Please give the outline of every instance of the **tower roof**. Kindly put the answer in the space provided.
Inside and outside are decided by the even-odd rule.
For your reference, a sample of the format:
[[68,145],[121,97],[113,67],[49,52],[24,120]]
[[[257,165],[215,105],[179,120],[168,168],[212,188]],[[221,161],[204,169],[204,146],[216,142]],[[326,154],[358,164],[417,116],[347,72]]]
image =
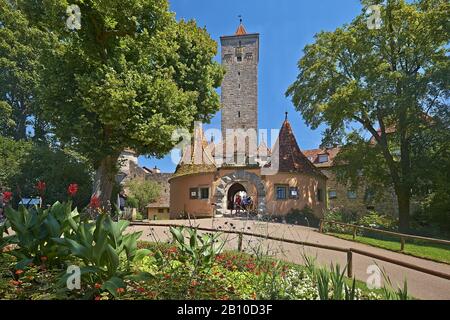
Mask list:
[[237,29],[235,35],[237,36],[246,35],[247,33],[245,28],[241,20],[240,24]]
[[307,158],[302,152],[299,147],[295,137],[290,123],[286,117],[286,119],[283,124],[277,141],[274,147],[273,156],[278,150],[279,154],[279,172],[297,172],[301,173],[314,174],[318,175],[323,176],[323,175]]

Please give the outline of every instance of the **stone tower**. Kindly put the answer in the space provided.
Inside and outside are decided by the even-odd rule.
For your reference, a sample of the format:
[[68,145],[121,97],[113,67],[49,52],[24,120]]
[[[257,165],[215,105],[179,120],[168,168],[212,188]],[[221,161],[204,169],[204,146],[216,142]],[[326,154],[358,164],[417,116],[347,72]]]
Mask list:
[[259,34],[248,34],[245,29],[241,21],[235,35],[221,37],[222,57],[222,63],[226,70],[226,73],[222,85],[222,91],[221,95],[222,103],[222,134],[225,135],[227,129],[242,129],[246,130],[251,129],[258,130],[257,120],[258,116],[257,111],[258,100],[257,93],[258,69],[259,55]]

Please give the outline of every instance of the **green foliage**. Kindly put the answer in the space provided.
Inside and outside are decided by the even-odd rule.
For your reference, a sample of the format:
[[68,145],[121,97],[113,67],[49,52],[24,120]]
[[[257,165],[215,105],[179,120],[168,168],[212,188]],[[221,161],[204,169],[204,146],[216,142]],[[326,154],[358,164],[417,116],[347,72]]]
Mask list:
[[[35,135],[42,137],[41,131],[42,127],[40,120],[40,111],[36,99],[36,90],[40,82],[39,71],[41,67],[39,60],[40,53],[39,44],[42,40],[44,35],[43,31],[38,29],[35,25],[31,25],[24,14],[17,9],[19,0],[0,0],[0,20],[2,26],[0,30],[0,135],[11,137],[17,140],[26,138],[26,126],[33,124],[35,131]],[[33,115],[33,119],[29,117]]]
[[70,184],[75,183],[79,186],[78,191],[73,200],[75,206],[82,207],[86,206],[89,202],[91,196],[92,184],[92,170],[85,158],[71,150],[67,149],[61,149],[49,147],[44,144],[21,141],[16,141],[4,137],[0,137],[0,185],[8,189],[12,190],[15,195],[15,204],[19,201],[21,197],[36,197],[41,196],[35,187],[37,182],[42,181],[46,183],[46,189],[44,195],[44,205],[67,199],[67,188]]
[[286,216],[286,222],[290,224],[302,225],[307,226],[314,227],[318,227],[320,219],[315,216],[313,210],[307,206],[305,206],[302,210],[296,209],[292,209]]
[[138,207],[140,212],[144,212],[146,206],[155,201],[159,197],[161,190],[160,186],[157,182],[150,180],[146,180],[134,179],[127,182],[126,187],[129,191],[131,197],[137,200],[138,204],[137,209]]
[[137,208],[135,209],[139,208],[139,200],[131,196],[128,196],[126,202],[126,206],[130,208]]
[[[448,120],[448,109],[450,61],[448,53],[449,34],[447,26],[450,3],[445,0],[421,0],[410,2],[403,0],[388,0],[381,8],[381,18],[383,22],[381,29],[368,29],[366,12],[368,1],[364,1],[363,12],[350,23],[331,32],[322,32],[316,35],[314,43],[305,47],[303,56],[298,63],[299,71],[298,78],[286,92],[309,125],[314,128],[324,124],[329,127],[324,136],[324,143],[339,141],[345,144],[342,155],[344,161],[336,161],[344,169],[348,168],[345,179],[355,182],[358,171],[362,170],[369,183],[391,187],[397,194],[401,230],[409,229],[410,201],[418,180],[429,180],[430,175],[422,168],[427,167],[423,151],[428,151],[449,150],[449,140],[442,139],[437,143],[434,138],[449,132]],[[356,129],[348,131],[349,126]]]
[[397,231],[398,225],[398,224],[397,220],[392,218],[392,217],[387,216],[378,214],[378,213],[372,211],[365,215],[360,217],[357,223],[357,224],[361,226],[384,230],[391,231]]
[[96,188],[103,204],[110,199],[118,157],[125,148],[131,148],[139,154],[160,157],[168,153],[178,141],[172,141],[172,133],[178,128],[191,128],[194,120],[208,122],[219,109],[220,103],[216,88],[220,86],[224,70],[214,59],[217,53],[217,44],[210,37],[206,30],[198,27],[194,21],[177,21],[166,0],[112,0],[107,2],[99,0],[77,2],[82,14],[82,25],[80,30],[74,31],[68,30],[65,23],[67,0],[56,0],[43,2],[20,1],[19,8],[32,25],[36,25],[44,34],[41,38],[40,48],[44,48],[40,60],[45,66],[39,74],[43,80],[36,93],[43,110],[43,117],[51,123],[53,132],[61,142],[72,146],[88,158],[98,174]]
[[[109,291],[112,295],[117,296],[117,289],[126,287],[122,279],[131,277],[131,264],[134,259],[140,259],[150,251],[143,249],[137,250],[137,241],[143,232],[124,234],[125,230],[129,226],[129,222],[125,221],[113,222],[111,218],[105,214],[101,214],[95,223],[82,222],[75,228],[72,235],[62,238],[54,238],[53,240],[63,247],[69,250],[72,255],[81,259],[84,265],[80,268],[84,279],[92,285],[96,283],[102,284],[102,289]],[[66,277],[62,279],[61,283],[65,283]],[[121,259],[126,262],[121,264]]]
[[69,237],[73,228],[79,221],[79,215],[76,209],[72,211],[72,206],[71,202],[62,204],[57,202],[52,206],[45,210],[36,207],[29,210],[21,205],[17,211],[9,207],[6,208],[6,217],[14,233],[7,241],[18,245],[17,249],[9,252],[18,259],[17,268],[21,269],[30,263],[37,264],[41,262],[41,258],[45,257],[49,263],[57,264],[63,262],[68,256],[69,252],[52,240],[53,238]]
[[0,185],[4,188],[12,190],[16,190],[15,180],[22,172],[23,163],[32,150],[33,146],[32,142],[20,141],[15,141],[9,138],[4,137],[0,135]]
[[215,260],[215,258],[222,250],[225,244],[224,242],[218,243],[219,241],[220,234],[217,233],[212,235],[208,234],[199,235],[197,229],[183,228],[184,227],[175,228],[171,227],[170,231],[173,237],[173,240],[179,250],[182,261],[190,261],[194,267],[195,270],[210,270]]

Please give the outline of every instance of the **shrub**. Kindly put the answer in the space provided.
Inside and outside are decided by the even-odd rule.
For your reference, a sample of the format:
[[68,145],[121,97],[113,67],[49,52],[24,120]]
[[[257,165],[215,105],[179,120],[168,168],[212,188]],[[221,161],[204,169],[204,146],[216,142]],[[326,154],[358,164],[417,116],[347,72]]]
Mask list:
[[305,206],[302,210],[296,209],[291,210],[286,216],[286,222],[290,224],[302,225],[307,226],[314,227],[318,227],[320,219],[315,216],[311,208]]
[[372,211],[365,215],[360,217],[357,223],[358,225],[366,227],[384,230],[391,231],[396,231],[397,229],[398,224],[397,220],[391,217],[383,215],[378,214],[377,212]]
[[139,208],[139,201],[135,198],[131,196],[129,196],[126,201],[126,207],[138,209],[136,208]]

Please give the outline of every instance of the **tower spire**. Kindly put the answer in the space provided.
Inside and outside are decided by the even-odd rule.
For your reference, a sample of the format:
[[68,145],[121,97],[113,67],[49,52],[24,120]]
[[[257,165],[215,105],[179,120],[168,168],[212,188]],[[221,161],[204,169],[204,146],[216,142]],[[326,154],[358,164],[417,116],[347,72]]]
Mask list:
[[238,36],[242,35],[246,35],[247,33],[245,28],[243,24],[243,20],[242,15],[237,16],[239,17],[240,23],[238,29],[236,31],[235,35],[239,35]]

